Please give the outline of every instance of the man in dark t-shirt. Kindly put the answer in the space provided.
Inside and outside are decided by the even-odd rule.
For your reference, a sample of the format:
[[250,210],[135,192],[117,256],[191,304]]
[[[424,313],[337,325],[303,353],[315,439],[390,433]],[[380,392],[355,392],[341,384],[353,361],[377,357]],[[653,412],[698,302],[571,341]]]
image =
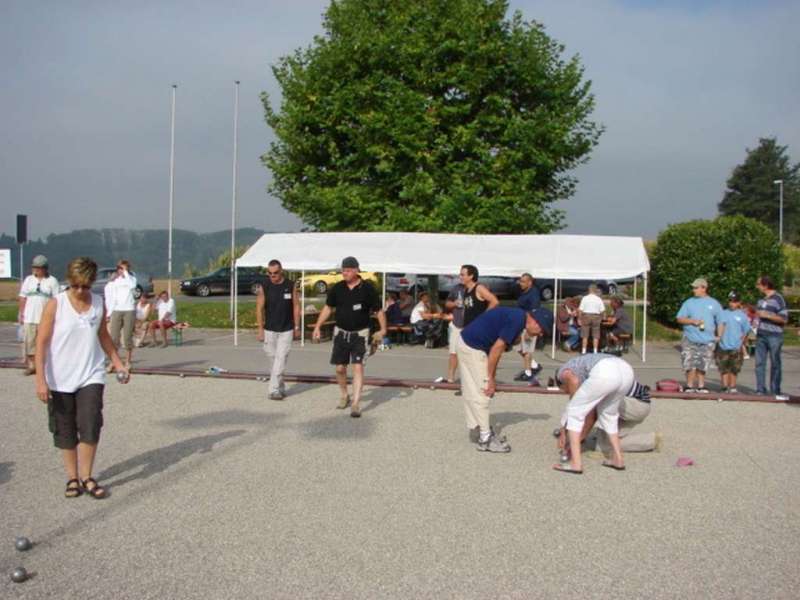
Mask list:
[[258,340],[264,342],[264,351],[273,358],[270,376],[268,397],[273,400],[283,400],[286,396],[283,378],[287,360],[293,339],[299,338],[300,306],[294,282],[284,276],[280,261],[273,259],[267,265],[267,277],[260,280],[257,293],[256,306],[257,336]]
[[342,280],[331,287],[328,293],[325,305],[319,315],[313,334],[313,339],[317,341],[321,338],[321,326],[330,316],[335,308],[335,324],[331,362],[336,368],[336,376],[341,392],[341,398],[337,408],[344,409],[351,405],[351,399],[348,394],[347,381],[347,365],[353,363],[353,390],[351,412],[351,417],[360,417],[360,400],[362,391],[371,316],[375,312],[380,330],[373,335],[376,342],[382,340],[387,331],[386,320],[378,294],[370,282],[365,281],[360,277],[358,261],[353,257],[346,257],[342,263]]
[[528,313],[519,308],[497,307],[482,314],[465,327],[458,342],[457,350],[466,419],[472,440],[477,429],[478,450],[492,452],[510,452],[510,446],[502,439],[496,437],[490,427],[489,399],[494,395],[496,384],[495,376],[499,362],[506,349],[518,341],[523,331],[531,336],[546,335],[553,325],[552,312],[540,308]]

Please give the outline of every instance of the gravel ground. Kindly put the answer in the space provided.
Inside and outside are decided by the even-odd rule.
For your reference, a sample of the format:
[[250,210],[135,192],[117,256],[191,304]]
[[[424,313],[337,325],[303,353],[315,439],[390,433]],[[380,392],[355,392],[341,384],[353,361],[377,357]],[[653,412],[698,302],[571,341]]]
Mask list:
[[[267,401],[265,383],[138,376],[127,386],[109,383],[106,396],[106,422],[95,472],[112,492],[107,500],[63,499],[64,476],[57,451],[52,447],[43,406],[32,395],[32,381],[15,370],[0,370],[0,499],[0,598],[66,598],[77,595],[101,598],[533,598],[570,594],[590,598],[796,598],[800,575],[797,565],[800,531],[796,498],[800,489],[798,406],[732,403],[659,401],[645,427],[663,431],[665,442],[661,452],[628,456],[624,474],[600,467],[600,456],[589,456],[583,477],[552,472],[556,455],[550,436],[564,399],[514,394],[499,395],[492,405],[496,421],[513,446],[511,455],[480,454],[468,443],[460,401],[449,392],[369,388],[362,420],[333,409],[339,394],[334,387],[297,384],[286,402]],[[23,585],[10,583],[8,573],[20,564],[36,575]],[[14,551],[14,536],[27,534],[36,546],[25,554]],[[694,467],[674,467],[679,455],[694,458]]]

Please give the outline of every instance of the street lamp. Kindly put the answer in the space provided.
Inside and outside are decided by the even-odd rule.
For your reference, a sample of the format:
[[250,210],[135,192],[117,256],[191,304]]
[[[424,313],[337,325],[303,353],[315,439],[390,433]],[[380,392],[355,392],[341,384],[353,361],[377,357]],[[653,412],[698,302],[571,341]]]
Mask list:
[[782,243],[783,239],[783,185],[784,181],[781,179],[773,180],[773,184],[779,186],[779,242]]

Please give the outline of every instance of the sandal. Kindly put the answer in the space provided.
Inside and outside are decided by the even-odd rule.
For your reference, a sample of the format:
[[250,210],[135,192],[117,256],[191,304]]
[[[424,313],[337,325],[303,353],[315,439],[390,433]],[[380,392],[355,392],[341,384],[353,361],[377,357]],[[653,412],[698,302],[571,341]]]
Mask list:
[[[83,490],[78,479],[72,479],[68,480],[64,494],[66,498],[77,498],[83,494]],[[71,484],[75,484],[74,486]]]
[[573,468],[569,465],[559,464],[555,464],[552,468],[557,471],[565,473],[580,475],[583,474],[583,470],[578,470]]
[[[90,477],[82,481],[83,487],[86,493],[96,499],[102,499],[106,497],[106,490],[96,482],[96,480]],[[89,488],[89,483],[94,484]]]

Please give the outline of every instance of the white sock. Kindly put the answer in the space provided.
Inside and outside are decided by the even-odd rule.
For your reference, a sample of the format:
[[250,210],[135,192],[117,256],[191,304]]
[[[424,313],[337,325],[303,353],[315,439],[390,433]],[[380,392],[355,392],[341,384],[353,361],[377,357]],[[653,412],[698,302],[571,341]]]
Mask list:
[[480,430],[480,434],[479,438],[481,442],[485,442],[489,440],[491,436],[491,429],[487,430]]
[[532,376],[532,371],[531,369],[527,369],[524,371],[526,376]]
[[[538,362],[535,360],[531,360],[531,369],[537,369],[539,366]],[[525,371],[528,372],[528,370]]]

